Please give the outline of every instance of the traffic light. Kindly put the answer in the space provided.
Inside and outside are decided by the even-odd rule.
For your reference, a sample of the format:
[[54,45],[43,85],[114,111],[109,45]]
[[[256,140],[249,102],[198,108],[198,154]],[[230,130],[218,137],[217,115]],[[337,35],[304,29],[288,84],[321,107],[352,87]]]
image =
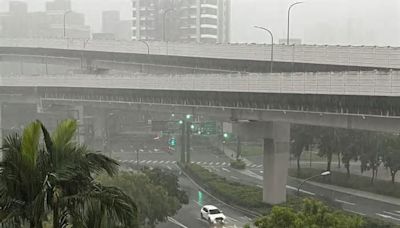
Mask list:
[[223,135],[224,139],[228,139],[229,135],[228,133],[224,133]]
[[177,143],[176,139],[175,138],[171,138],[168,143],[170,143],[168,144],[172,147],[175,147]]

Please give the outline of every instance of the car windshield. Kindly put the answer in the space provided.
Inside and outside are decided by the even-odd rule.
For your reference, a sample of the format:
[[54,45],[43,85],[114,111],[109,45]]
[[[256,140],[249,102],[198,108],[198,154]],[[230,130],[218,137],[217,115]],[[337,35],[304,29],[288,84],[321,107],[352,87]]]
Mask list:
[[213,214],[217,214],[222,213],[217,209],[213,209],[208,211],[210,212],[208,213]]

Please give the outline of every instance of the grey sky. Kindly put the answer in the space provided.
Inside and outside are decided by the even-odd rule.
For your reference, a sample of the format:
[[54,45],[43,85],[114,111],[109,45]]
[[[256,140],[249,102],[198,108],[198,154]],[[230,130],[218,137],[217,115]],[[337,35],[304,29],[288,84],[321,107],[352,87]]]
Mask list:
[[[400,5],[399,0],[303,0],[306,2],[295,7],[292,12],[292,38],[302,38],[305,43],[314,44],[340,44],[394,46],[400,46]],[[294,0],[232,0],[232,42],[249,42],[264,43],[268,41],[265,33],[254,29],[253,25],[265,26],[272,30],[276,39],[286,37],[286,13],[288,5]],[[92,26],[93,30],[99,32],[101,24],[101,11],[113,9],[120,10],[122,15],[123,19],[129,19],[130,13],[130,0],[73,0],[73,10],[86,13],[88,24]],[[26,0],[30,5],[30,11],[43,10],[45,0]],[[0,0],[0,7],[2,11],[7,10],[8,0]]]

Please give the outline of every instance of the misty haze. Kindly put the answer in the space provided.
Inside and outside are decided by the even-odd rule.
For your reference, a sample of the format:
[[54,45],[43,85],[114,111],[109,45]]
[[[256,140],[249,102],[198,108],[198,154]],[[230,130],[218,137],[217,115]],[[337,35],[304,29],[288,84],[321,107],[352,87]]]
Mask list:
[[67,227],[92,228],[234,228],[238,227],[249,228],[377,228],[400,227],[400,48],[400,3],[396,0],[61,0],[0,0],[0,228],[63,228]]

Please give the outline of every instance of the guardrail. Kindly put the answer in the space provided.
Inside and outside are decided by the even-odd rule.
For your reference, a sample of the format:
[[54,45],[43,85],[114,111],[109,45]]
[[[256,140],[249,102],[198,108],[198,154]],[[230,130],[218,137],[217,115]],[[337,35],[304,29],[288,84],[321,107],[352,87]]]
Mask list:
[[[371,67],[395,69],[400,69],[400,47],[353,46],[307,45],[275,45],[274,50],[274,61],[287,62],[321,64],[351,66]],[[159,42],[148,42],[150,47],[150,54],[155,55],[161,55],[182,56],[208,58],[233,59],[265,61],[270,61],[269,53],[271,49],[271,45],[243,45],[221,44],[207,44]],[[127,53],[147,54],[147,48],[143,43],[135,41],[105,41],[61,39],[0,39],[0,47],[32,47],[82,50]]]
[[299,73],[289,74],[285,73],[273,74],[211,74],[189,75],[109,75],[105,76],[87,75],[59,75],[37,76],[0,76],[0,86],[19,86],[42,87],[65,87],[86,88],[127,89],[150,90],[191,91],[206,91],[229,92],[256,93],[310,94],[341,95],[384,96],[400,96],[400,72],[352,72],[330,73]]

